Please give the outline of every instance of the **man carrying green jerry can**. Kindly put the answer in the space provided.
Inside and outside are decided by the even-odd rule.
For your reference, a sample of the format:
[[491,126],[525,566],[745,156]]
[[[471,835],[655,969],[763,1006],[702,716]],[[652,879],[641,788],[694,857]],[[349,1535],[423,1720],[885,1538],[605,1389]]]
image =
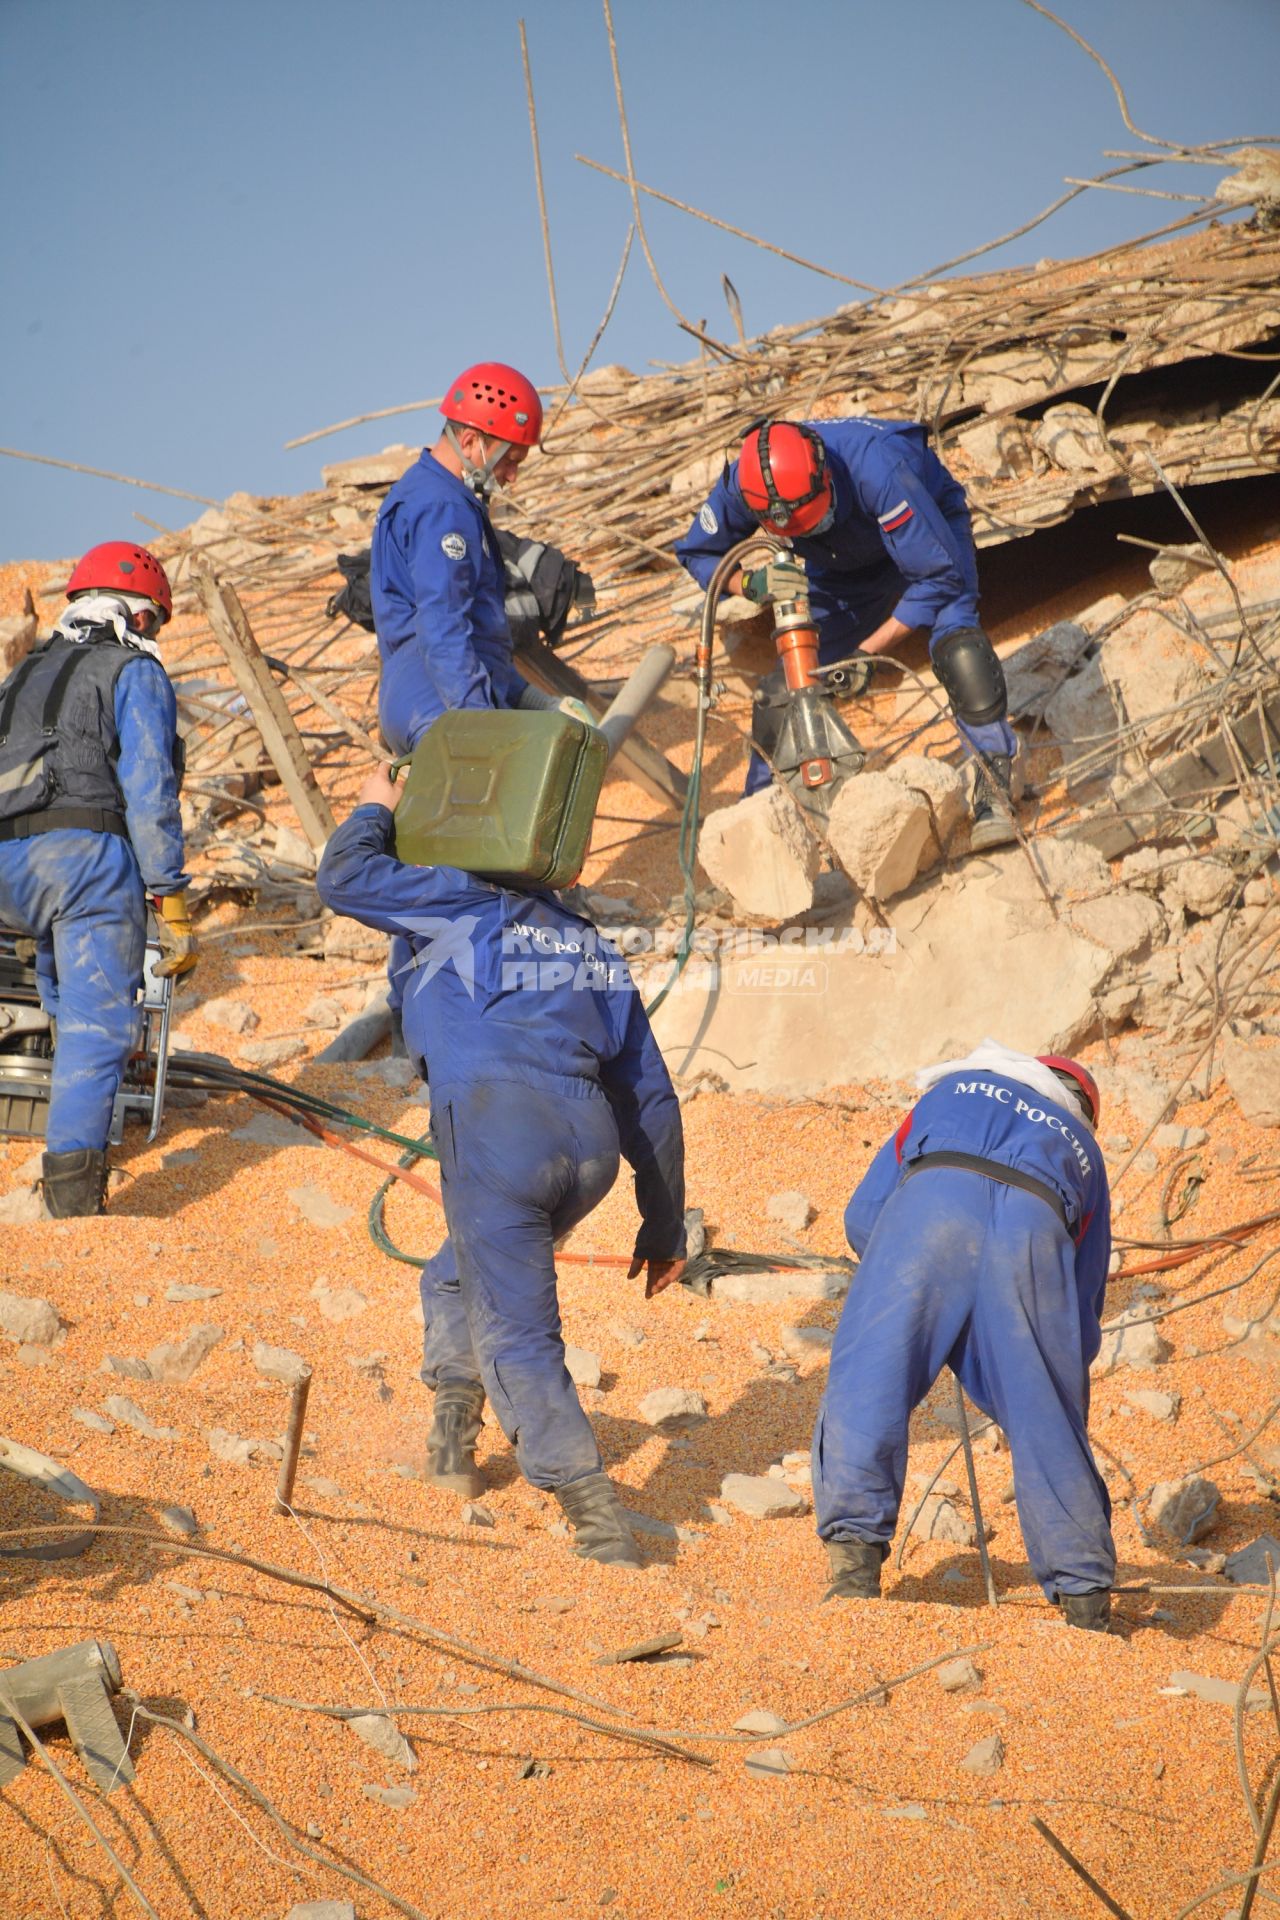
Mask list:
[[[448,1238],[421,1274],[425,1332],[423,1378],[437,1396],[427,1447],[429,1483],[469,1496],[483,1490],[474,1452],[486,1396],[529,1481],[554,1493],[576,1532],[577,1553],[608,1564],[639,1567],[638,1552],[567,1370],[556,1289],[555,1242],[590,1213],[615,1184],[621,1154],[633,1166],[640,1222],[629,1277],[645,1269],[647,1299],[674,1283],[684,1268],[684,1149],[679,1103],[626,964],[588,919],[567,909],[550,887],[577,877],[603,768],[603,742],[578,721],[551,714],[449,714],[420,747],[406,794],[380,769],[367,779],[354,812],[330,839],[317,877],[327,906],[407,941],[413,958],[404,976],[403,1030],[411,1059],[430,1062],[432,1138],[439,1156]],[[446,749],[446,734],[479,723],[493,740],[489,751],[481,738]],[[443,843],[463,865],[409,863],[440,858]]]

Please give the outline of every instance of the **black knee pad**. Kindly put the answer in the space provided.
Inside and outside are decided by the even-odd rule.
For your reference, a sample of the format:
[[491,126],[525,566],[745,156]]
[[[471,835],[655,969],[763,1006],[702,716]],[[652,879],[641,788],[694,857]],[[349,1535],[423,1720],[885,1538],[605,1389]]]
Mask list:
[[971,726],[988,724],[1005,718],[1008,705],[1006,682],[1002,666],[987,635],[977,626],[955,629],[939,640],[932,652],[933,667],[958,719]]

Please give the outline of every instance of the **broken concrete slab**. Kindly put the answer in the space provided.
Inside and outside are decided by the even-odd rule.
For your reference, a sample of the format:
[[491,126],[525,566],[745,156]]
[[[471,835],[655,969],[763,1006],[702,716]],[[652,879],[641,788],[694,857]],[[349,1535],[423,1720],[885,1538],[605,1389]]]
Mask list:
[[260,1016],[248,1002],[233,996],[219,996],[205,1002],[199,1010],[205,1019],[238,1035],[252,1033],[260,1023]]
[[[1199,1674],[1186,1670],[1177,1670],[1170,1674],[1169,1686],[1177,1691],[1190,1694],[1204,1702],[1234,1706],[1239,1693],[1238,1682]],[[1269,1703],[1269,1694],[1265,1689],[1251,1688],[1246,1696],[1245,1705],[1247,1711],[1258,1711]]]
[[1257,1127],[1270,1128],[1280,1126],[1280,1049],[1263,1050],[1255,1039],[1243,1041],[1229,1034],[1224,1040],[1223,1065],[1227,1084],[1243,1116]]
[[308,1363],[296,1352],[260,1340],[254,1343],[252,1354],[253,1367],[261,1377],[292,1387],[307,1371]]
[[1227,1556],[1223,1571],[1226,1578],[1236,1584],[1268,1586],[1272,1570],[1280,1577],[1280,1540],[1269,1534],[1263,1534],[1246,1546]]
[[766,1213],[769,1219],[775,1221],[791,1233],[797,1234],[805,1230],[815,1217],[815,1210],[807,1195],[797,1190],[789,1190],[771,1195],[766,1203]]
[[1083,627],[1071,619],[1055,623],[1004,656],[1003,665],[1008,696],[1008,718],[1014,722],[1036,719],[1043,714],[1046,702],[1067,682],[1090,643],[1090,636]]
[[834,1333],[822,1327],[788,1325],[780,1330],[779,1339],[782,1349],[790,1358],[800,1361],[817,1356],[828,1357],[834,1340]]
[[795,1300],[829,1300],[843,1297],[849,1285],[850,1271],[820,1268],[779,1268],[770,1271],[719,1275],[711,1282],[711,1296],[718,1301],[739,1304],[779,1304]]
[[970,1659],[961,1657],[946,1662],[934,1670],[937,1683],[945,1692],[954,1692],[981,1685],[982,1673]]
[[1218,913],[1232,901],[1240,884],[1236,873],[1226,861],[1209,856],[1178,860],[1162,875],[1161,896],[1166,906],[1172,910],[1182,907],[1191,915],[1202,918]]
[[1185,703],[1210,684],[1210,675],[1205,663],[1204,650],[1162,618],[1150,612],[1139,612],[1128,619],[1103,641],[1100,659],[1103,677],[1123,718],[1130,723],[1151,722],[1168,715],[1168,732],[1172,730]]
[[1115,962],[1144,957],[1166,933],[1165,917],[1156,902],[1146,894],[1118,891],[1097,898],[1071,904],[1067,909],[1072,926],[1106,951]]
[[414,1753],[392,1718],[384,1714],[369,1713],[352,1716],[345,1721],[351,1732],[387,1761],[410,1772],[416,1770],[418,1764]]
[[1004,1743],[999,1733],[993,1733],[976,1743],[965,1755],[959,1764],[965,1771],[982,1776],[994,1774],[1003,1766],[1005,1755]]
[[244,1043],[240,1050],[242,1058],[254,1066],[263,1069],[277,1068],[299,1058],[306,1050],[306,1039],[300,1035],[280,1035]]
[[103,1401],[104,1412],[117,1423],[128,1426],[147,1438],[161,1440],[173,1440],[179,1437],[176,1429],[155,1425],[143,1409],[123,1396],[111,1395]]
[[[1021,848],[1009,848],[914,887],[884,908],[887,925],[868,936],[851,927],[813,929],[803,983],[779,988],[768,952],[734,951],[701,977],[693,972],[655,1013],[655,1032],[672,1069],[684,1077],[712,1064],[735,1092],[754,1088],[796,1095],[826,1092],[833,1084],[905,1079],[926,1060],[956,1057],[990,1031],[1024,1052],[1073,1052],[1101,1029],[1096,997],[1113,964],[1105,951],[1055,916]],[[1016,969],[992,966],[992,955],[1016,946],[1020,962]]]
[[782,786],[775,785],[710,814],[702,826],[698,849],[698,858],[712,884],[729,894],[741,912],[776,923],[786,922],[812,909],[821,858],[817,836],[807,827],[793,798]]
[[1147,1370],[1164,1363],[1172,1349],[1158,1332],[1156,1327],[1141,1309],[1132,1309],[1120,1317],[1120,1323],[1103,1333],[1101,1346],[1091,1368],[1092,1374],[1103,1375],[1124,1367]]
[[565,1346],[565,1365],[572,1381],[578,1386],[596,1388],[600,1386],[602,1375],[600,1357],[595,1353],[570,1345]]
[[931,835],[931,809],[923,796],[882,772],[864,772],[847,781],[833,801],[827,825],[827,838],[830,849],[846,873],[864,895],[882,903],[905,891],[915,879]]

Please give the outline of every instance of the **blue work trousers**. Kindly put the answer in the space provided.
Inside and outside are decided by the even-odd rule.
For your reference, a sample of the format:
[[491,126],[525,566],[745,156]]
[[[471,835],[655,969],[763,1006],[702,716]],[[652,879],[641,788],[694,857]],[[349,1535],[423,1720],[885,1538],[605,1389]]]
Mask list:
[[106,1148],[116,1092],[141,1030],[137,998],[145,959],[146,907],[141,875],[129,842],[117,835],[86,830],[61,830],[0,844],[0,925],[37,940],[37,976],[42,1005],[58,1023],[45,1147],[53,1153]]
[[423,1378],[432,1388],[446,1381],[480,1382],[525,1476],[533,1485],[552,1490],[599,1470],[602,1463],[594,1434],[567,1371],[556,1287],[555,1242],[594,1209],[613,1186],[619,1167],[618,1133],[605,1095],[584,1081],[584,1097],[576,1098],[514,1082],[482,1082],[466,1088],[433,1089],[432,1134],[438,1152],[449,1237],[422,1270],[421,1289],[425,1325]]
[[850,1289],[835,1339],[828,1385],[817,1417],[813,1453],[815,1503],[820,1537],[889,1543],[897,1523],[907,1461],[909,1416],[945,1366],[953,1368],[971,1401],[1001,1426],[1010,1443],[1018,1516],[1032,1572],[1049,1597],[1112,1586],[1115,1568],[1108,1492],[1092,1457],[1086,1431],[1089,1379],[1071,1239],[1051,1207],[1041,1198],[969,1171],[930,1168],[899,1187],[884,1205]]

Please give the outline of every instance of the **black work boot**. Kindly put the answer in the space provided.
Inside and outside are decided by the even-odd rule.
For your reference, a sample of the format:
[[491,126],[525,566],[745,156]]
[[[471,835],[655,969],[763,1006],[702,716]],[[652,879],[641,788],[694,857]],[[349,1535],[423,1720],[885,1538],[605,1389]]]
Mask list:
[[880,1596],[881,1567],[886,1552],[881,1543],[848,1539],[826,1541],[826,1546],[833,1582],[823,1597],[824,1602],[835,1599],[874,1599]]
[[972,851],[985,851],[1016,840],[1012,804],[1012,757],[1001,754],[992,754],[976,761],[970,846]]
[[445,1381],[435,1388],[434,1418],[427,1439],[426,1481],[430,1485],[469,1498],[475,1498],[486,1489],[476,1461],[475,1447],[481,1428],[485,1394],[482,1384],[462,1381]]
[[616,1491],[606,1473],[599,1471],[554,1490],[555,1496],[575,1532],[575,1551],[578,1556],[609,1565],[639,1568],[642,1564],[634,1538],[625,1520]]
[[1107,1633],[1109,1629],[1111,1606],[1111,1589],[1101,1588],[1078,1594],[1058,1594],[1057,1600],[1067,1624],[1078,1629]]
[[44,1152],[42,1172],[44,1201],[51,1218],[63,1218],[95,1216],[104,1213],[108,1165],[105,1150],[81,1149],[60,1153]]

